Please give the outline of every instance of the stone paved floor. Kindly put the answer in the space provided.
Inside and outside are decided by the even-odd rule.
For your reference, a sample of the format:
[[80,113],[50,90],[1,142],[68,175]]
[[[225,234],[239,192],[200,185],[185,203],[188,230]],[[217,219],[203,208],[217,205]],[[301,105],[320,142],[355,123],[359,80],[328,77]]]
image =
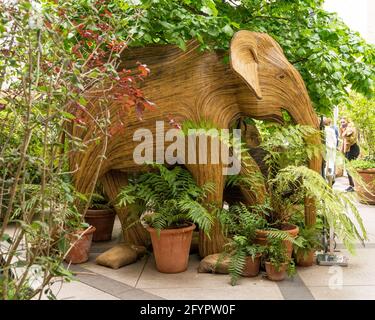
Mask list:
[[[145,257],[136,263],[116,270],[109,269],[95,264],[95,257],[118,241],[115,236],[113,241],[109,243],[97,243],[93,246],[89,262],[73,267],[77,274],[78,281],[54,286],[58,299],[188,299],[198,300],[203,299],[221,300],[230,299],[270,299],[274,300],[285,299],[375,299],[375,206],[369,206],[357,203],[369,235],[369,241],[364,248],[358,244],[357,256],[351,256],[344,250],[342,245],[338,243],[339,253],[349,256],[349,267],[328,267],[315,265],[309,268],[298,268],[296,277],[278,283],[267,280],[262,274],[255,278],[242,278],[237,286],[233,287],[229,284],[229,275],[203,274],[197,273],[199,260],[197,255],[191,255],[188,269],[185,273],[173,274],[163,274],[156,271],[153,256]],[[346,188],[347,178],[338,178],[335,184],[335,188],[342,189]],[[121,234],[117,223],[114,234]]]

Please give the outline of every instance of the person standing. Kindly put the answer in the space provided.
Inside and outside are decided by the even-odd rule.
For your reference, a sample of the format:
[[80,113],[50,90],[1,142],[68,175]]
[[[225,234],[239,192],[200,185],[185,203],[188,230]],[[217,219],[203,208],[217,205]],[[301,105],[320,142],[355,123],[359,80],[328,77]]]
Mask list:
[[329,118],[324,118],[323,121],[325,134],[326,154],[326,158],[324,172],[324,177],[329,180],[332,184],[334,183],[335,175],[336,150],[338,142],[337,143],[338,137],[338,133],[332,125],[332,120]]
[[[346,118],[342,118],[340,122],[341,126],[340,127],[340,133],[342,140],[342,145],[341,150],[345,155],[345,156],[349,161],[357,159],[360,153],[360,149],[358,143],[358,134],[353,122],[350,121]],[[352,178],[348,172],[349,187],[345,190],[348,192],[354,191],[354,182]]]

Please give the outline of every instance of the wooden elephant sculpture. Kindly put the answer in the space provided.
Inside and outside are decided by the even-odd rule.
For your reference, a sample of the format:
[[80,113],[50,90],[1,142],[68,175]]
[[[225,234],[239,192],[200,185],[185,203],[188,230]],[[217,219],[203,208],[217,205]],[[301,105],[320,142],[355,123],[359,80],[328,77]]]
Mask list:
[[[125,52],[123,63],[128,68],[136,65],[138,60],[147,65],[152,72],[141,86],[146,97],[157,105],[155,111],[145,111],[141,122],[133,112],[126,120],[124,132],[107,140],[107,151],[98,175],[103,183],[107,193],[111,198],[115,198],[121,186],[127,183],[127,175],[133,172],[143,170],[145,166],[134,163],[133,152],[139,142],[133,140],[134,133],[140,128],[148,128],[156,135],[156,121],[166,120],[172,117],[180,122],[187,120],[199,122],[208,121],[214,124],[218,129],[229,128],[234,121],[244,116],[260,119],[269,119],[282,123],[282,109],[287,110],[296,123],[318,127],[318,119],[315,114],[304,83],[298,71],[288,62],[281,48],[273,38],[266,34],[242,30],[234,34],[231,41],[229,54],[230,65],[223,62],[226,51],[200,51],[197,41],[189,42],[184,52],[174,45],[152,46],[137,48],[130,48]],[[83,152],[73,152],[70,159],[72,170],[78,169],[74,174],[74,182],[78,191],[85,193],[90,189],[95,171],[98,166],[100,151],[103,143],[93,145]],[[215,182],[216,192],[210,196],[210,200],[222,202],[225,177],[222,173],[223,163],[209,164],[186,164],[198,183]],[[199,247],[201,256],[221,252],[225,241],[219,226],[215,225],[212,230],[210,238],[201,233]],[[148,239],[142,227],[135,226],[125,231],[125,240],[137,244],[142,244]],[[88,140],[93,134],[92,128],[85,130],[73,125],[72,135]],[[308,201],[306,212],[307,222],[313,222],[315,215],[313,201]],[[114,102],[110,107],[111,122],[115,120],[122,105]],[[121,221],[126,225],[127,210],[119,207],[117,211]],[[320,170],[320,159],[313,159],[309,167],[315,170]],[[89,102],[91,110],[97,108],[94,97]]]

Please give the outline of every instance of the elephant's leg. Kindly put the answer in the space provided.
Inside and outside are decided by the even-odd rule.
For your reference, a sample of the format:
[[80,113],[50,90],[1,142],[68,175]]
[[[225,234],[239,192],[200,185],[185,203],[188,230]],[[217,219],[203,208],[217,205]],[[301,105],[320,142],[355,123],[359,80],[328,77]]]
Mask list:
[[[224,183],[224,177],[222,171],[223,167],[222,164],[207,164],[191,165],[185,165],[192,174],[199,186],[209,182],[214,183],[215,187],[215,191],[209,194],[207,198],[207,202],[213,202],[219,206],[222,206]],[[222,252],[224,244],[227,242],[223,234],[219,222],[215,221],[211,229],[210,236],[209,238],[201,229],[199,232],[199,253],[201,257],[204,257],[211,254]]]
[[[122,226],[124,241],[132,244],[148,246],[150,242],[149,233],[144,229],[142,225],[137,224],[130,228],[128,228],[128,223],[127,219],[129,214],[129,208],[120,208],[115,206],[116,212],[120,220]],[[127,174],[119,171],[112,170],[107,173],[103,176],[101,180],[106,193],[112,202],[116,199],[119,192],[122,187],[128,184]]]

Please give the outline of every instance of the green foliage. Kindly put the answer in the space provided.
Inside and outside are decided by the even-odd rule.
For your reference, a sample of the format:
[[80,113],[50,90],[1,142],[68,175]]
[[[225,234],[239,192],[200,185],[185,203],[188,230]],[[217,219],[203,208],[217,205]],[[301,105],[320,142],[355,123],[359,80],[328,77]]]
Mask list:
[[228,271],[231,277],[231,284],[235,285],[242,274],[246,259],[248,257],[254,258],[263,252],[264,248],[253,243],[256,236],[256,230],[264,228],[266,221],[262,216],[262,209],[258,206],[251,206],[247,207],[242,203],[231,205],[228,210],[224,209],[217,211],[217,215],[225,234],[232,239],[226,244],[224,253],[229,253],[230,257],[230,262]]
[[93,193],[91,197],[91,200],[89,208],[92,209],[100,209],[100,210],[112,208],[107,198],[101,194],[99,193]]
[[[22,299],[41,298],[46,288],[48,297],[53,298],[53,293],[47,288],[55,277],[69,278],[62,262],[70,244],[66,239],[67,235],[84,227],[82,214],[76,207],[77,202],[91,199],[76,192],[72,186],[71,177],[79,168],[68,169],[71,153],[83,151],[89,144],[98,144],[112,135],[113,123],[109,122],[107,109],[109,105],[105,94],[97,96],[102,111],[91,115],[92,108],[86,108],[88,102],[85,98],[87,91],[102,88],[103,84],[117,86],[126,78],[131,80],[121,92],[129,98],[133,98],[138,102],[144,98],[137,85],[147,71],[143,65],[125,75],[124,71],[117,71],[120,53],[126,47],[126,40],[132,35],[119,32],[125,30],[126,20],[119,19],[117,8],[108,6],[108,1],[95,0],[61,1],[34,0],[0,1],[0,217],[0,275],[0,295],[2,299]],[[94,137],[86,137],[85,141],[71,136],[71,128],[84,131],[88,121],[94,130]],[[136,13],[126,16],[130,20],[138,20]],[[99,159],[105,159],[105,148]],[[97,177],[93,176],[91,182],[95,185]],[[16,230],[8,235],[10,226]]]
[[321,230],[318,229],[314,226],[310,227],[299,228],[299,232],[298,236],[296,240],[298,243],[298,245],[294,245],[294,251],[296,254],[300,252],[301,252],[305,255],[312,251],[318,250],[322,247],[321,238]]
[[144,173],[130,181],[129,185],[123,188],[118,195],[118,202],[119,206],[124,206],[137,203],[137,208],[134,212],[148,225],[158,230],[183,226],[189,221],[198,224],[201,230],[208,234],[213,223],[213,219],[206,207],[201,204],[207,194],[214,191],[214,185],[210,183],[206,184],[201,187],[197,186],[191,174],[186,170],[178,166],[169,169],[159,164],[152,164],[152,167],[157,171]]
[[[306,84],[310,96],[317,111],[328,114],[333,107],[346,100],[348,95],[348,87],[369,97],[374,94],[374,63],[375,51],[374,46],[366,43],[359,34],[350,30],[336,14],[327,12],[322,9],[323,0],[293,0],[283,1],[249,0],[236,1],[236,6],[231,1],[207,0],[185,0],[181,1],[165,0],[140,0],[135,6],[120,0],[113,0],[114,5],[123,8],[123,18],[127,23],[127,27],[134,32],[134,40],[132,45],[139,46],[151,44],[175,44],[184,50],[189,39],[197,39],[201,44],[202,49],[222,49],[227,50],[233,33],[241,29],[267,33],[274,37],[280,44],[289,60],[300,72]],[[127,15],[131,15],[136,9],[140,10],[141,19],[138,21],[126,19]]]
[[287,188],[291,186],[295,186],[294,191],[297,197],[301,198],[307,196],[317,199],[318,209],[325,217],[329,225],[334,228],[335,232],[342,241],[346,247],[351,253],[355,253],[355,248],[353,244],[356,239],[362,242],[367,239],[367,234],[361,217],[358,210],[355,205],[355,200],[352,194],[335,190],[327,184],[327,182],[316,172],[303,166],[296,167],[294,166],[288,166],[278,172],[276,176],[272,181],[274,192],[281,194]]
[[268,243],[265,249],[264,256],[266,261],[271,263],[275,267],[276,271],[280,270],[282,264],[287,263],[288,265],[287,272],[290,277],[296,273],[295,269],[295,265],[293,261],[289,259],[286,248],[284,244],[282,239],[274,238],[269,238]]
[[356,92],[351,92],[350,96],[348,101],[340,105],[340,111],[342,115],[346,116],[353,121],[359,133],[359,142],[361,149],[361,153],[362,155],[366,154],[370,156],[375,157],[375,113],[375,97],[367,98],[360,94],[354,93]]
[[268,153],[264,160],[268,167],[274,170],[284,168],[289,165],[293,165],[297,166],[302,165],[306,165],[313,156],[319,156],[322,151],[322,146],[307,142],[314,138],[314,136],[319,135],[318,131],[310,126],[300,125],[295,125],[291,124],[282,126],[274,123],[265,123],[257,121],[257,126],[262,135],[263,140],[260,146]]
[[267,222],[263,216],[264,212],[262,207],[257,205],[251,206],[247,206],[242,203],[238,203],[233,205],[229,207],[229,210],[223,209],[218,213],[219,220],[222,225],[223,231],[227,236],[239,235],[244,236],[251,242],[255,239],[256,235],[256,230],[264,228]]
[[236,285],[237,281],[241,276],[243,272],[247,258],[250,257],[254,260],[256,257],[261,255],[264,251],[264,247],[250,242],[248,236],[239,235],[235,235],[232,239],[230,243],[227,244],[226,250],[230,250],[230,261],[228,270],[231,278],[231,285]]
[[260,146],[267,152],[264,161],[268,168],[268,172],[265,181],[267,187],[269,207],[267,219],[271,226],[278,227],[282,224],[289,221],[296,211],[295,207],[304,201],[304,195],[295,191],[299,188],[299,180],[295,177],[288,183],[284,183],[282,187],[278,186],[278,173],[283,169],[287,167],[303,167],[307,165],[309,160],[316,156],[320,155],[323,147],[310,142],[320,133],[317,130],[309,126],[294,125],[290,124],[284,126],[256,121],[256,124],[262,136],[262,142]]
[[357,169],[374,169],[375,167],[375,160],[355,159],[357,160],[352,160],[351,163],[352,166]]

